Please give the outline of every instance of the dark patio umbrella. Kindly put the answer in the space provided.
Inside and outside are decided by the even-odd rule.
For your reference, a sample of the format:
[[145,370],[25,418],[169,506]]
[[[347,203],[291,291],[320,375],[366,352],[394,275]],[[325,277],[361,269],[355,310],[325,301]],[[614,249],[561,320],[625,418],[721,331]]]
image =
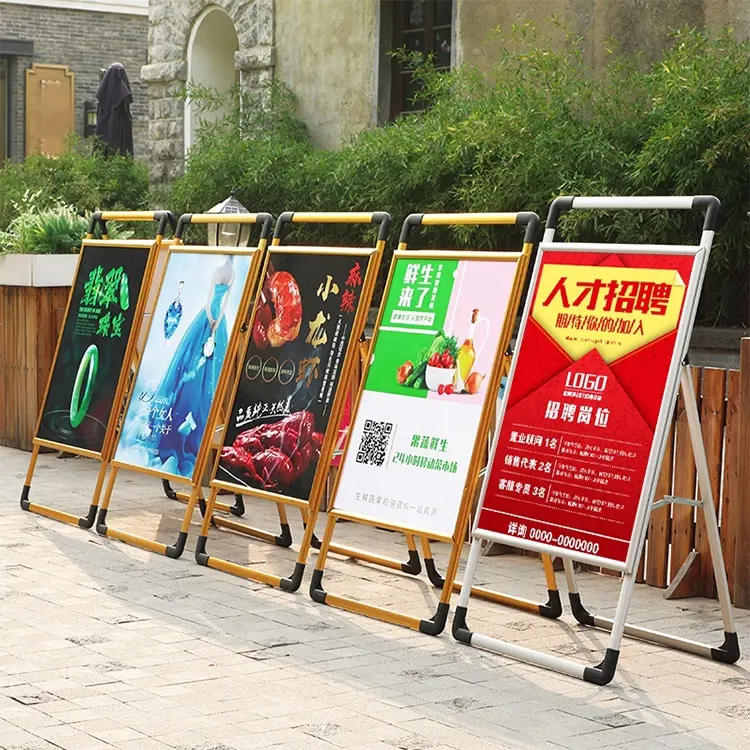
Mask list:
[[132,118],[130,112],[130,106],[132,102],[132,94],[128,78],[124,67],[119,63],[113,63],[107,69],[100,83],[96,96],[98,100],[96,134],[100,140],[104,153],[114,152],[122,154],[133,154]]

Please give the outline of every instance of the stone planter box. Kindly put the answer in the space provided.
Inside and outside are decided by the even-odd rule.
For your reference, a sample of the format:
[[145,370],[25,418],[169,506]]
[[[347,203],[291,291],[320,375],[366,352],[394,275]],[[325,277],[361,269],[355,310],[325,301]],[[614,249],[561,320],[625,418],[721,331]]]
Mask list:
[[0,256],[0,385],[0,445],[31,451],[37,417],[42,402],[78,259],[77,255],[9,255]]

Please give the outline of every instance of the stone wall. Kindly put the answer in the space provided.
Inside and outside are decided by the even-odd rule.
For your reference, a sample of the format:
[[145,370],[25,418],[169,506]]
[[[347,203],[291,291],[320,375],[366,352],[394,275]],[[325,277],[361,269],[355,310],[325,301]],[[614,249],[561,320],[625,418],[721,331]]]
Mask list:
[[114,62],[120,62],[125,66],[132,88],[134,101],[132,106],[135,154],[137,158],[148,159],[147,124],[148,102],[146,86],[141,83],[140,72],[147,59],[148,19],[141,16],[0,3],[0,38],[34,42],[34,57],[15,57],[10,59],[11,113],[11,159],[23,159],[25,147],[25,71],[33,63],[66,64],[75,75],[75,127],[77,133],[83,135],[83,104],[86,99],[94,101],[99,82],[99,70]]
[[[389,4],[376,0],[154,0],[150,0],[149,63],[142,71],[142,79],[148,83],[152,179],[167,182],[181,173],[184,165],[184,104],[175,96],[186,82],[188,45],[192,28],[207,6],[223,8],[234,21],[240,43],[235,62],[243,86],[257,89],[274,74],[296,93],[302,115],[317,146],[338,148],[349,136],[385,120],[389,107],[390,74],[387,53],[390,49]],[[732,25],[740,35],[750,36],[750,0],[501,0],[455,0],[456,60],[490,70],[506,42],[491,33],[498,26],[506,32],[515,21],[533,20],[545,35],[564,37],[549,21],[554,14],[574,33],[583,37],[586,62],[595,70],[601,70],[606,61],[609,38],[616,38],[624,52],[642,52],[647,60],[658,57],[669,40],[669,30],[684,25],[715,29]]]
[[239,42],[239,51],[235,57],[235,66],[240,72],[241,85],[255,90],[273,75],[274,47],[273,0],[215,0],[209,3],[204,0],[151,0],[149,15],[149,52],[148,63],[141,72],[142,80],[148,84],[149,96],[149,138],[151,146],[151,179],[157,183],[172,180],[182,172],[184,164],[184,103],[177,95],[186,83],[188,45],[193,27],[205,9],[210,6],[222,8],[234,22]]

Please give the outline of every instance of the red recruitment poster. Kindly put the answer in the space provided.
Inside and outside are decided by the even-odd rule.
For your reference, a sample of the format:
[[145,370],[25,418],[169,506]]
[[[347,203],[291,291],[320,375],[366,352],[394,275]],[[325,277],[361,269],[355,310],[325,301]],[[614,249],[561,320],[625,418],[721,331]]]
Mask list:
[[647,254],[544,251],[520,346],[479,522],[478,529],[622,563],[626,562],[656,429],[694,260],[693,254]]

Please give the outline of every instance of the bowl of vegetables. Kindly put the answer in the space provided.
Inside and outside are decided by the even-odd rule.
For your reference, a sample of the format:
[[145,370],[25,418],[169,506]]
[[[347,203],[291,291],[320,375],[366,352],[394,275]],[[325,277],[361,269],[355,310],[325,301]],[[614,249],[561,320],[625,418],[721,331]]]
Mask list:
[[456,370],[455,361],[449,350],[445,349],[442,353],[434,353],[428,361],[425,371],[425,381],[428,389],[440,393],[452,391],[454,385]]
[[426,389],[440,393],[451,393],[454,387],[456,371],[456,357],[458,348],[455,336],[448,336],[441,330],[431,342],[429,346],[421,351],[414,359],[405,361],[403,365],[397,368],[396,377],[398,383],[408,388],[413,388],[417,390]]

